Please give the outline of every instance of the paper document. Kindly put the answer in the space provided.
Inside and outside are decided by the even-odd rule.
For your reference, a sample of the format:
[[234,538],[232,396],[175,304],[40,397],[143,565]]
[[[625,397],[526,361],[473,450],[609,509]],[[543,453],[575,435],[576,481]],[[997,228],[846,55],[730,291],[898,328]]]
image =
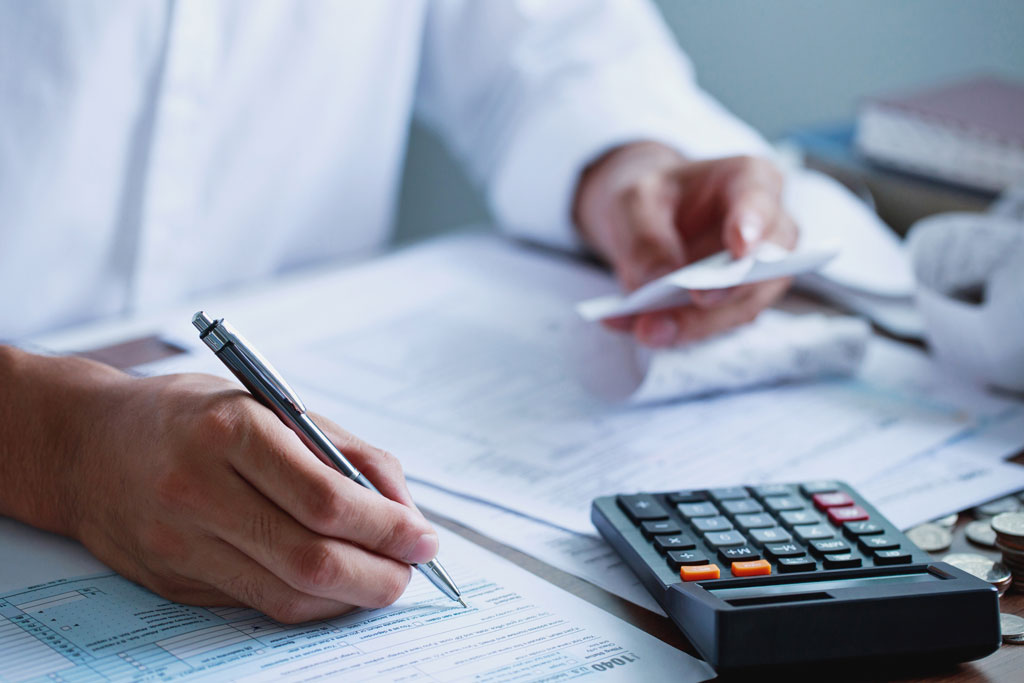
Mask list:
[[898,296],[879,295],[860,291],[839,285],[818,273],[810,273],[798,278],[796,285],[797,289],[809,291],[844,310],[864,316],[891,334],[904,339],[924,339],[924,321],[912,295]]
[[714,290],[805,273],[819,268],[836,255],[835,249],[801,249],[791,252],[773,243],[762,243],[748,256],[736,260],[726,251],[719,252],[677,270],[653,281],[628,294],[603,296],[580,302],[576,308],[582,318],[592,321],[681,305],[688,303],[690,290]]
[[838,255],[822,267],[816,275],[849,292],[894,298],[907,298],[913,295],[913,279],[908,258],[899,237],[863,202],[835,180],[823,174],[803,169],[792,169],[787,172],[783,199],[786,208],[800,229],[800,244],[802,248],[815,249],[825,247],[838,250]]
[[662,609],[612,547],[603,540],[592,535],[575,533],[507,510],[497,506],[447,492],[432,486],[410,480],[409,486],[417,505],[458,521],[486,536],[538,559],[558,569],[586,580],[610,592],[656,613],[663,614]]
[[926,333],[930,347],[940,362],[974,380],[1013,391],[1024,391],[1024,223],[1013,218],[985,214],[951,213],[931,216],[915,224],[908,237],[917,283],[917,301],[926,322]]
[[[800,315],[768,309],[753,322],[707,340],[675,348],[654,350],[636,344],[630,335],[592,326],[581,331],[580,375],[587,386],[598,395],[613,400],[623,400],[636,404],[680,399],[787,382],[849,376],[857,370],[865,354],[870,334],[870,325],[857,318],[811,314]],[[601,372],[591,371],[595,367],[603,367]]]
[[[0,680],[185,680],[306,681],[332,679],[350,681],[411,680],[460,681],[565,680],[585,677],[608,681],[659,680],[702,681],[715,676],[709,666],[447,531],[440,529],[445,564],[460,584],[471,608],[453,605],[417,572],[404,596],[394,606],[298,625],[280,624],[253,610],[238,608],[199,608],[169,602],[111,572],[82,577],[57,577],[25,587],[2,586],[0,597]],[[11,547],[4,538],[5,563],[37,563],[44,574],[54,569],[40,564],[36,547],[47,538],[42,534],[31,546]]]
[[[581,348],[572,303],[614,286],[606,276],[564,260],[482,238],[435,243],[362,267],[282,299],[263,298],[261,315],[239,320],[223,312],[274,363],[311,408],[372,443],[396,453],[411,476],[577,532],[595,534],[588,515],[595,496],[642,490],[664,490],[817,478],[846,478],[856,486],[904,461],[975,432],[992,433],[1024,415],[1024,404],[944,376],[922,351],[874,337],[854,378],[775,387],[685,402],[637,407],[616,406],[592,395],[576,377]],[[1024,442],[1024,424],[979,444],[978,457],[998,458],[1016,453]],[[608,372],[607,364],[594,362],[590,372]],[[277,325],[287,315],[303,325]],[[1024,469],[1007,465],[1007,478]]]

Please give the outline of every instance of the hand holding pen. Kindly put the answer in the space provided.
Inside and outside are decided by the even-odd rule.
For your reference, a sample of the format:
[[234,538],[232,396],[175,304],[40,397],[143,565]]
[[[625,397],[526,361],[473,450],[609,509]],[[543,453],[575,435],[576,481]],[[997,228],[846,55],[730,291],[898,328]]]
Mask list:
[[[50,458],[8,458],[0,471],[23,483],[0,499],[0,512],[80,541],[107,566],[169,600],[203,606],[250,606],[286,623],[333,617],[357,607],[381,607],[401,597],[412,574],[410,564],[434,560],[439,545],[435,531],[414,506],[396,459],[356,438],[325,418],[315,417],[315,423],[344,456],[380,490],[382,496],[356,483],[315,457],[290,428],[236,382],[205,374],[177,374],[139,378],[84,358],[44,358],[12,349],[7,355],[20,372],[5,379],[27,406],[19,425],[31,448],[43,448]],[[451,604],[438,594],[438,605]]]
[[[377,496],[382,496],[371,480],[359,471],[338,447],[310,416],[300,398],[270,364],[239,334],[222,320],[212,320],[201,310],[193,318],[193,325],[200,331],[200,337],[255,398],[276,414],[284,424],[296,434],[301,442],[326,465],[334,468],[350,480]],[[466,607],[458,588],[441,564],[433,557],[437,547],[436,534],[424,534],[400,556],[403,561],[413,563],[420,572],[446,596]],[[346,517],[358,516],[362,511],[350,508]],[[397,470],[400,478],[400,467],[396,461],[390,465]],[[382,457],[394,461],[392,457],[381,453]],[[328,525],[338,520],[324,519]]]

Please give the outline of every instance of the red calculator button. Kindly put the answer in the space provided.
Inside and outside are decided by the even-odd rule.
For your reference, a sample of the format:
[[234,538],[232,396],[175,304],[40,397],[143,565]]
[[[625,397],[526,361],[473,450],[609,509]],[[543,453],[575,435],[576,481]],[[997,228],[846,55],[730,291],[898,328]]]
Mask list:
[[769,562],[765,560],[756,560],[754,561],[741,561],[731,563],[731,571],[734,576],[739,577],[767,575],[771,575],[771,566]]
[[852,506],[830,508],[827,512],[828,517],[831,522],[836,525],[840,525],[846,522],[869,520],[869,515],[861,506],[851,505]]
[[681,566],[680,573],[682,580],[688,582],[693,581],[717,579],[720,578],[720,568],[714,564],[705,564],[707,565],[687,566]]
[[829,508],[846,506],[855,504],[853,500],[846,492],[834,492],[830,493],[823,493],[815,494],[812,498],[816,507],[823,512]]

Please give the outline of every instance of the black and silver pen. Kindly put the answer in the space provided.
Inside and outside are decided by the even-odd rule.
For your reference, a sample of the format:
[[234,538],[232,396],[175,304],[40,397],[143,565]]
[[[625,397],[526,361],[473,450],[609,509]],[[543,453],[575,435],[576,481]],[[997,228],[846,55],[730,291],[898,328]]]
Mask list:
[[[199,330],[200,338],[229,369],[255,398],[274,411],[285,424],[296,433],[306,446],[325,462],[333,466],[346,476],[367,489],[380,493],[375,487],[336,447],[308,415],[303,402],[271,365],[228,324],[221,319],[213,320],[201,310],[193,316],[192,323]],[[447,572],[436,559],[414,566],[446,596],[466,607],[460,591]]]

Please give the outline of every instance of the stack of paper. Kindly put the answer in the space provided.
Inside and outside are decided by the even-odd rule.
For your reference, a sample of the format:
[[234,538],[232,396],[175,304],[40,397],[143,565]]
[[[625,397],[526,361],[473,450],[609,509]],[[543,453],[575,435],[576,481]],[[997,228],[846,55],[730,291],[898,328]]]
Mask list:
[[[1024,486],[1024,468],[999,462],[1024,444],[1024,405],[946,376],[919,350],[873,336],[855,377],[808,384],[794,384],[686,402],[633,408],[598,399],[578,381],[582,355],[573,303],[616,289],[609,277],[571,262],[483,237],[436,242],[260,302],[259,314],[224,312],[279,368],[309,405],[371,442],[397,453],[411,477],[580,533],[595,534],[588,517],[591,499],[608,493],[821,478],[843,478],[858,486],[883,484],[889,471],[926,453],[936,465],[925,473],[962,472],[961,456],[947,456],[947,448],[971,435],[980,438],[969,456],[978,466],[954,497],[929,496],[927,481],[917,481],[913,506],[880,506],[904,527]],[[608,362],[590,359],[583,371],[598,374],[613,371]],[[202,349],[200,367],[224,373],[209,353]],[[282,327],[275,324],[286,313],[304,325]]]

